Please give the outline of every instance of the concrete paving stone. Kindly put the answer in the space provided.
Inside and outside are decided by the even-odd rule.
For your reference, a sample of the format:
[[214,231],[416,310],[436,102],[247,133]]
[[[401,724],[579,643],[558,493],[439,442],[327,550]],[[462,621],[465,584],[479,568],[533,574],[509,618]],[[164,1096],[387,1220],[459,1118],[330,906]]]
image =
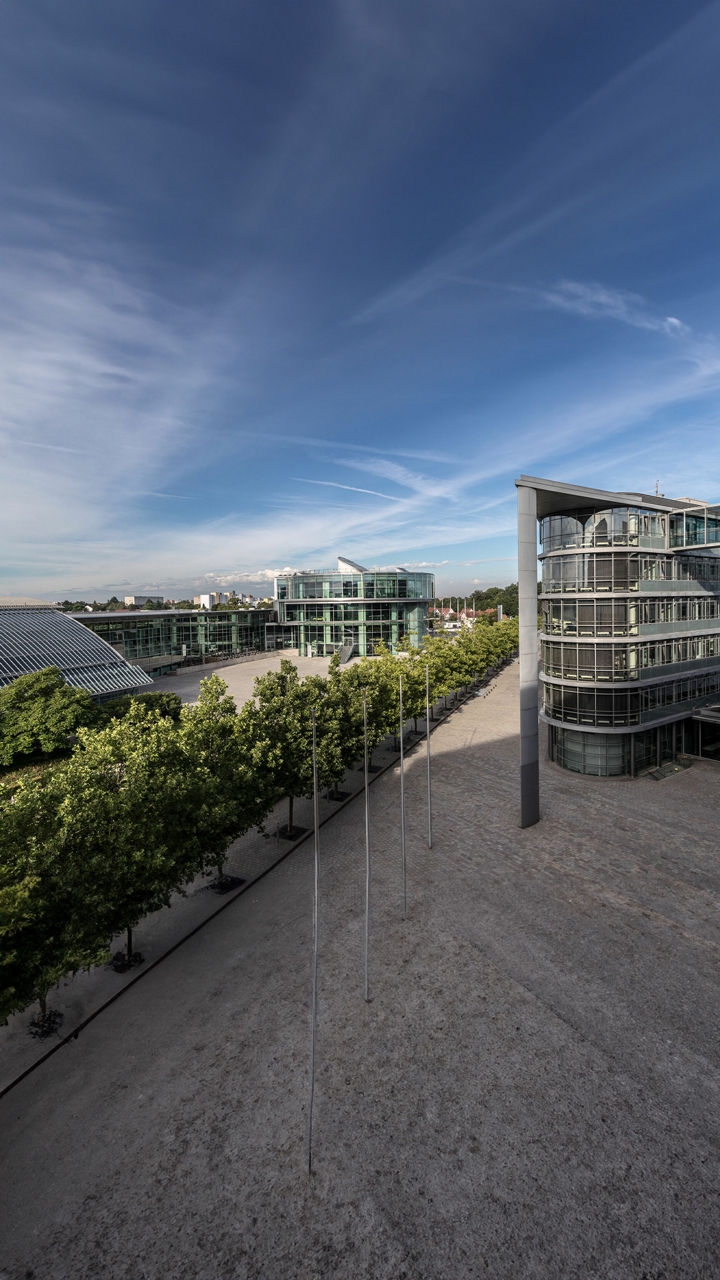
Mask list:
[[489,696],[470,699],[433,734],[434,841],[426,849],[425,754],[417,750],[406,763],[408,919],[402,920],[397,767],[377,779],[370,792],[372,823],[371,1003],[363,1000],[364,815],[361,798],[348,803],[322,831],[320,856],[319,997],[312,1176],[306,1169],[310,1012],[312,842],[306,842],[0,1101],[3,1138],[0,1280],[99,1280],[314,1280],[320,1278],[551,1280],[714,1280],[720,1273],[719,1097],[717,766],[705,761],[660,782],[582,778],[542,763],[540,824],[518,829],[517,667],[499,675]]

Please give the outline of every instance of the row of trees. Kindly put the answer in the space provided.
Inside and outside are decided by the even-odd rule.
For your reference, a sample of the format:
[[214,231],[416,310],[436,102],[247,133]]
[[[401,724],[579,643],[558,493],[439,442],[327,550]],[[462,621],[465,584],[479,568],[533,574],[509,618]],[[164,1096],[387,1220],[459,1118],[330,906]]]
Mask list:
[[480,677],[509,656],[517,646],[517,624],[508,621],[498,625],[478,624],[454,640],[446,636],[428,637],[421,650],[408,648],[400,659],[386,653],[344,669],[334,659],[327,677],[301,677],[290,660],[256,680],[253,699],[238,711],[219,676],[203,680],[198,705],[183,709],[139,699],[101,727],[78,726],[72,754],[44,771],[19,773],[0,784],[0,1017],[39,999],[44,1016],[47,991],[66,975],[107,959],[110,938],[124,930],[128,962],[132,957],[132,931],[145,914],[160,907],[200,873],[223,872],[224,855],[230,842],[263,823],[283,795],[288,801],[287,830],[292,831],[294,798],[312,795],[312,719],[315,714],[319,784],[333,788],[363,753],[363,692],[367,701],[369,748],[399,729],[399,675],[403,675],[403,707],[407,719],[424,715],[427,666],[433,702]]
[[[100,611],[126,611],[129,607],[124,602],[114,595],[104,602],[81,600],[73,600],[66,599],[57,603],[62,612],[80,612],[90,609],[95,612]],[[169,602],[158,603],[148,600],[140,609],[147,611],[177,607]],[[179,602],[180,608],[187,604],[190,609],[194,607],[191,602]]]
[[[127,611],[129,607],[114,595],[104,602],[79,600],[73,601],[67,599],[59,602],[58,607],[64,612],[82,612],[90,609],[95,612],[108,612]],[[142,611],[175,610],[195,610],[200,607],[187,597],[177,601],[166,600],[161,603],[149,601],[137,608]],[[252,604],[242,601],[237,595],[231,595],[227,603],[214,606],[212,611],[247,610],[254,608],[271,608],[273,603],[272,598],[267,597]]]

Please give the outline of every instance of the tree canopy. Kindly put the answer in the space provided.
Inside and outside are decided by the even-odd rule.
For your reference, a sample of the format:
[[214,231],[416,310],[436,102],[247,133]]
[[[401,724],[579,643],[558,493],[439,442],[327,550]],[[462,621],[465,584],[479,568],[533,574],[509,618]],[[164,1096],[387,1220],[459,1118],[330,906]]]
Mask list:
[[67,686],[58,667],[48,667],[18,678],[12,684],[0,689],[0,765],[9,766],[22,758],[68,750],[77,729],[99,724],[104,717],[88,691]]

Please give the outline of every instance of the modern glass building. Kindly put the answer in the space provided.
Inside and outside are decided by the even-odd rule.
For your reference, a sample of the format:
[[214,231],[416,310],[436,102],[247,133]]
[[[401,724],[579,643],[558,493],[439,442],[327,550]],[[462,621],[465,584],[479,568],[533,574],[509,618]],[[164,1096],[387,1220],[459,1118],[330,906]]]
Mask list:
[[416,645],[427,632],[429,608],[435,595],[434,575],[412,572],[400,567],[384,570],[371,570],[339,557],[336,570],[301,571],[277,577],[274,591],[278,602],[278,627],[286,635],[292,636],[301,656],[312,655],[326,656],[339,651],[344,657],[372,655],[381,641],[393,652],[404,637]]
[[599,775],[632,775],[683,754],[720,758],[720,506],[691,499],[600,491],[522,476],[517,486],[535,490],[541,542],[541,718],[547,725],[549,754],[558,764],[577,772]]
[[1,597],[0,602],[0,686],[8,685],[21,676],[30,674],[51,666],[59,668],[67,685],[89,691],[99,702],[107,698],[140,691],[152,682],[140,665],[128,661],[98,635],[91,634],[71,616],[59,612],[46,602],[20,597]]
[[120,612],[77,613],[71,616],[99,637],[128,662],[135,664],[150,675],[158,675],[181,666],[204,662],[207,658],[232,657],[255,651],[264,651],[266,647],[266,627],[274,618],[273,610],[243,610],[239,609],[214,612],[169,610]]

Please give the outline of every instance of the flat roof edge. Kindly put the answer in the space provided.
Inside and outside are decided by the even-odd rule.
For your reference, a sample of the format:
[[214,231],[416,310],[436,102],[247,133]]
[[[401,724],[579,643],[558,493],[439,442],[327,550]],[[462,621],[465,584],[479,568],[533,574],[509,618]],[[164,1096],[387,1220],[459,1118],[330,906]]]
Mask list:
[[668,498],[660,495],[625,491],[609,491],[522,474],[514,482],[517,487],[532,488],[546,500],[539,503],[539,515],[550,513],[549,502],[555,497],[565,499],[565,509],[569,508],[569,500],[574,499],[581,503],[593,503],[598,502],[610,505],[619,503],[668,512],[686,510],[692,510],[697,504],[695,500]]

